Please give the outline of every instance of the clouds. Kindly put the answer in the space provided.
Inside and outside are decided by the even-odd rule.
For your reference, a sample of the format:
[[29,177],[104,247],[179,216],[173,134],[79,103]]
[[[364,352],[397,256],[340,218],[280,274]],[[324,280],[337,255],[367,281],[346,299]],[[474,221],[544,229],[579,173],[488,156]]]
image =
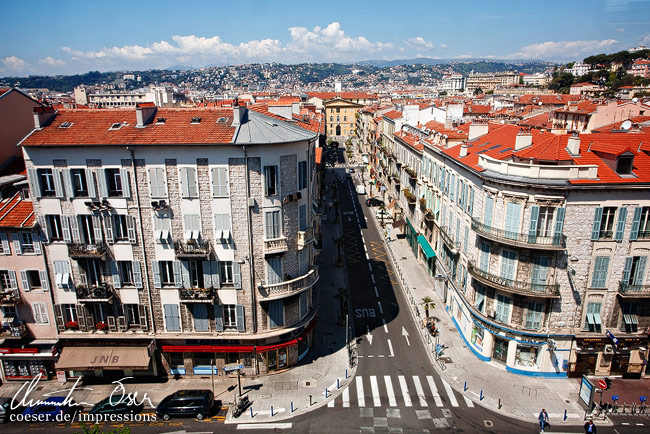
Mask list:
[[348,60],[365,58],[369,55],[393,49],[395,44],[378,41],[372,42],[363,36],[348,36],[341,28],[340,23],[334,22],[323,28],[317,26],[310,30],[304,27],[289,27],[291,39],[286,45],[283,50],[287,57],[296,61],[300,61],[301,56],[307,56],[306,60],[310,61],[326,60]]
[[407,45],[412,47],[418,50],[431,50],[435,48],[434,43],[426,40],[420,36],[417,36],[417,37],[409,39],[405,41]]
[[618,41],[614,39],[607,39],[599,41],[594,40],[586,41],[560,41],[558,42],[550,41],[528,45],[521,48],[518,52],[508,55],[507,58],[520,58],[529,59],[552,60],[581,59],[589,55],[613,50],[619,45]]
[[10,71],[17,72],[21,72],[25,70],[28,64],[22,59],[15,56],[10,56],[2,59],[3,69]]

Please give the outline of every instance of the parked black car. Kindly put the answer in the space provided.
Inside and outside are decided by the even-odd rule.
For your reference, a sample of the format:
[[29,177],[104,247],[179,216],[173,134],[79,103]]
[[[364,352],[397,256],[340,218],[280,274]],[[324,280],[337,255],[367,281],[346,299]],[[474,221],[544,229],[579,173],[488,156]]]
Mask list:
[[195,417],[200,420],[211,414],[214,408],[214,396],[212,392],[208,390],[180,390],[168,396],[160,403],[156,409],[156,415],[164,420],[168,420],[172,417]]
[[22,407],[12,409],[11,407],[12,399],[14,398],[8,397],[0,397],[0,424],[4,423],[9,421],[12,414],[17,414],[21,413],[25,409]]
[[143,410],[144,404],[137,404],[125,400],[125,402],[120,402],[121,396],[116,396],[110,397],[110,396],[96,403],[89,412],[89,414],[138,414]]
[[373,197],[374,198],[367,198],[365,202],[368,207],[377,206],[383,206],[384,204],[385,203],[381,200]]

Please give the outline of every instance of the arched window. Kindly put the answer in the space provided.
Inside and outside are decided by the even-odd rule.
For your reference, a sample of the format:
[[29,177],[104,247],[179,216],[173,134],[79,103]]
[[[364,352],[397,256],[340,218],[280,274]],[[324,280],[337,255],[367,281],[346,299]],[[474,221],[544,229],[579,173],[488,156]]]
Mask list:
[[337,136],[341,135],[341,129],[340,125],[337,125],[336,128],[336,134]]

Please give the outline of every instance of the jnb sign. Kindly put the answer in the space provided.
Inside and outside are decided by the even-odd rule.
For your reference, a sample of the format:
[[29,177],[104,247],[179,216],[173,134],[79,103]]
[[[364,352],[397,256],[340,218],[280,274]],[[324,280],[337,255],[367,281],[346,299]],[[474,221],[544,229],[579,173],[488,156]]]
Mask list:
[[103,355],[99,356],[95,356],[90,362],[91,364],[96,365],[103,365],[103,366],[120,363],[119,362],[119,355],[115,355],[111,356],[107,355]]

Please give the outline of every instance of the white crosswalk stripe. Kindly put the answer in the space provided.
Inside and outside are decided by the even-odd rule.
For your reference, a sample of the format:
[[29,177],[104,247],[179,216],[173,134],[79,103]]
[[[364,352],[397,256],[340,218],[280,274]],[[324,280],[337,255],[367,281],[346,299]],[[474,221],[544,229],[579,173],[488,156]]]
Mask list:
[[425,407],[427,406],[427,403],[424,391],[422,387],[422,385],[418,376],[413,376],[413,380],[419,400],[420,406]]
[[356,386],[357,396],[358,406],[361,407],[365,407],[365,401],[362,377],[358,376],[356,378]]
[[389,402],[389,406],[393,407],[397,406],[396,398],[394,392],[391,379],[390,376],[384,376],[384,379],[386,387]]
[[469,407],[474,407],[474,404],[470,399],[463,395],[463,400],[464,398],[465,404]]
[[442,407],[443,405],[442,401],[432,376],[427,376],[427,381],[431,390],[433,396],[437,407]]
[[370,378],[373,401],[374,408],[375,407],[379,407],[381,406],[381,402],[380,398],[378,385],[376,376],[371,376]]
[[449,399],[452,406],[453,407],[458,407],[459,405],[457,400],[450,385],[442,378],[440,378],[441,382],[442,382]]
[[350,405],[350,398],[349,387],[345,387],[344,391],[343,392],[343,407],[349,407]]
[[398,375],[398,379],[400,386],[400,387],[404,401],[406,407],[410,407],[412,406],[412,402],[409,393],[405,377],[400,375],[399,377]]

